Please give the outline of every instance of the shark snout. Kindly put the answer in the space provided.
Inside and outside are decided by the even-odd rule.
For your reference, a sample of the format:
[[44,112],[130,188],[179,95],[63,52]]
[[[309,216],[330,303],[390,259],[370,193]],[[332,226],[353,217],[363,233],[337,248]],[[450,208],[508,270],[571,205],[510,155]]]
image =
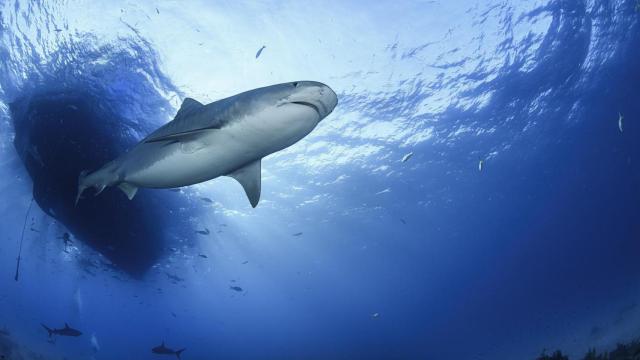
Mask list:
[[320,121],[331,113],[338,103],[337,95],[330,87],[320,82],[307,81],[293,83],[298,90],[291,98],[291,103],[307,106],[315,110],[318,114]]
[[322,118],[328,116],[334,109],[337,106],[338,100],[336,93],[328,86],[323,84],[323,85],[320,89],[320,97],[319,101],[322,105],[324,110],[324,114],[322,114]]

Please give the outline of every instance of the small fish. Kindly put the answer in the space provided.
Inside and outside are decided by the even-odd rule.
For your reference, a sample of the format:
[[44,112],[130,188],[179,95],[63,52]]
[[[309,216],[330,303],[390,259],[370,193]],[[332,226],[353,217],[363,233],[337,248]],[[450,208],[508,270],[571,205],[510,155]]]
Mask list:
[[181,282],[185,280],[185,279],[178,276],[174,274],[166,273],[165,273],[167,277],[171,280],[172,280],[176,282]]
[[249,261],[245,261],[241,263],[244,264],[242,265],[248,264]]
[[300,232],[292,234],[292,236],[296,236],[297,237],[302,235],[303,233],[304,232]]
[[403,156],[403,158],[401,160],[402,164],[403,163],[409,160],[414,154],[415,153],[411,152]]
[[178,316],[173,312],[171,312],[171,315],[175,318]]
[[478,165],[478,170],[480,173],[483,169],[484,165],[484,160],[482,159],[480,159]]
[[371,318],[376,319],[380,317],[380,315],[377,311],[376,313],[371,314]]
[[264,44],[257,52],[255,56],[256,59],[258,59],[261,54],[266,47]]
[[241,292],[244,290],[241,287],[237,286],[232,286],[228,287],[232,290],[233,290],[237,292]]
[[623,131],[623,126],[624,116],[620,113],[619,112],[618,127],[620,132],[622,133]]
[[406,221],[405,220],[401,218],[400,220],[402,223],[402,224],[406,225]]
[[159,14],[160,14],[159,10],[160,9],[156,8],[155,9],[158,15]]
[[195,232],[202,235],[208,235],[210,234],[210,230],[209,229],[205,227],[204,230],[200,230],[196,231]]
[[208,203],[213,203],[213,202],[210,198],[206,197],[201,197],[201,200]]
[[206,258],[204,259],[208,258],[208,256],[203,254],[199,254],[198,256],[202,258]]

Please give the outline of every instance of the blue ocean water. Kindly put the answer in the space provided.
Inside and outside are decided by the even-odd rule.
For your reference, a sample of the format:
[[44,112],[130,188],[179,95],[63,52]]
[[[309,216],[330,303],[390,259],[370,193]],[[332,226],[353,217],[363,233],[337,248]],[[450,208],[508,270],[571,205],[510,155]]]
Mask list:
[[[186,348],[181,359],[533,359],[545,349],[560,349],[577,359],[590,348],[605,350],[640,337],[640,165],[640,102],[636,91],[640,78],[640,4],[636,0],[307,2],[117,1],[14,1],[0,1],[0,354],[9,359],[156,359],[150,350],[163,342],[174,349]],[[132,202],[112,188],[77,208],[71,206],[79,170],[98,167],[119,155],[151,131],[172,119],[185,96],[207,103],[254,88],[294,80],[317,80],[329,85],[338,93],[339,105],[307,138],[262,161],[262,202],[252,210],[239,183],[225,177],[175,191],[142,189]],[[84,333],[79,337],[50,337],[40,324],[61,329],[66,323]]]

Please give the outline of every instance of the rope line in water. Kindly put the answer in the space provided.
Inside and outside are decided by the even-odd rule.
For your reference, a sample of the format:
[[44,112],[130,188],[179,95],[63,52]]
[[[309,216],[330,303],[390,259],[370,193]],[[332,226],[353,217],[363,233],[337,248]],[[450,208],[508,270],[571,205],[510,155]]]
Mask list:
[[14,280],[17,282],[19,279],[19,270],[21,258],[21,253],[24,239],[24,235],[26,227],[26,223],[33,203],[33,197],[32,197],[27,211],[25,215],[22,232],[19,245],[19,250],[17,258],[16,270]]

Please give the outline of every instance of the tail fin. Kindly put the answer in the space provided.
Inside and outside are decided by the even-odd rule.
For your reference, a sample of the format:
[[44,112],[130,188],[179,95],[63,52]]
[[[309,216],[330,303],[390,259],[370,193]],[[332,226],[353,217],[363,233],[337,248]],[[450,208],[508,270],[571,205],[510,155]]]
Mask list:
[[78,179],[78,190],[77,195],[75,200],[75,204],[77,207],[78,202],[81,197],[82,194],[87,187],[84,181],[88,173],[88,171],[84,170],[80,172]]
[[52,338],[53,332],[54,331],[46,326],[47,325],[42,324],[41,324],[46,331],[48,332],[50,338],[51,336]]
[[175,353],[178,359],[182,359],[181,358],[180,356],[182,352],[186,350],[186,348],[184,348],[182,349],[175,352]]

